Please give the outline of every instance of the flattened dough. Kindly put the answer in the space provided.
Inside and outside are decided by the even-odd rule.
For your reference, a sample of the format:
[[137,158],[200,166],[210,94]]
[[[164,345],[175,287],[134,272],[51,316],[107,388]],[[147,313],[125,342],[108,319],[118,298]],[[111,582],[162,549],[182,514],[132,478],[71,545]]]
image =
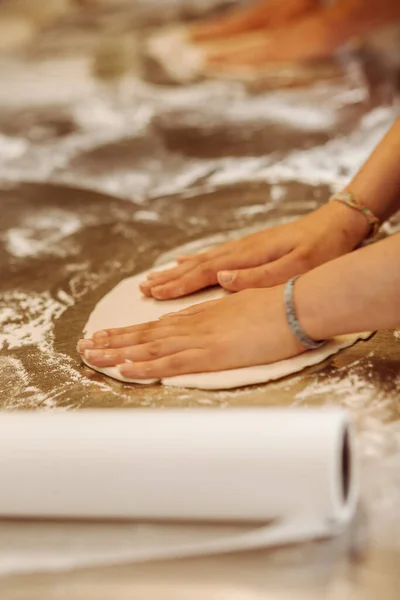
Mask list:
[[[180,299],[162,302],[142,297],[138,285],[145,279],[147,272],[123,280],[95,306],[84,329],[84,336],[88,338],[95,332],[103,329],[127,326],[155,320],[167,313],[178,311],[195,304],[224,297],[229,294],[221,288],[217,287]],[[264,383],[275,380],[321,362],[330,356],[352,345],[359,339],[367,339],[371,333],[359,333],[361,334],[346,335],[335,338],[322,347],[314,351],[307,352],[297,357],[271,364],[222,371],[211,373],[204,373],[171,377],[162,379],[163,385],[178,387],[195,388],[207,390],[230,389],[248,385]],[[153,380],[139,381],[127,379],[120,375],[118,367],[109,368],[95,368],[95,370],[115,379],[125,382],[147,384],[156,382]],[[175,263],[163,266],[163,269],[172,267]]]

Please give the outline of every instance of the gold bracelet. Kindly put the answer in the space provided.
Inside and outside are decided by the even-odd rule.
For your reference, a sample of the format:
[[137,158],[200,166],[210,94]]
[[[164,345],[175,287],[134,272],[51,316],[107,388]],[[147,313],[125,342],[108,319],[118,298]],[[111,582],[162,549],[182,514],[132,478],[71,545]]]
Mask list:
[[366,238],[367,239],[374,237],[378,232],[381,224],[379,220],[372,212],[372,211],[363,205],[354,193],[348,190],[345,190],[334,195],[330,198],[330,202],[335,201],[339,202],[357,211],[365,216],[370,226],[370,230]]

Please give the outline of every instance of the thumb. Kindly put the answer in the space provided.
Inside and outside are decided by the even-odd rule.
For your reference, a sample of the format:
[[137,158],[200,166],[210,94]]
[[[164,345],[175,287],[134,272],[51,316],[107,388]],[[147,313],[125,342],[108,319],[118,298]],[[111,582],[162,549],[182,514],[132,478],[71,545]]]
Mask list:
[[239,291],[251,288],[272,287],[286,282],[292,277],[304,271],[294,252],[290,253],[279,260],[249,269],[245,269],[230,271],[219,271],[217,275],[219,284],[224,288],[232,292]]

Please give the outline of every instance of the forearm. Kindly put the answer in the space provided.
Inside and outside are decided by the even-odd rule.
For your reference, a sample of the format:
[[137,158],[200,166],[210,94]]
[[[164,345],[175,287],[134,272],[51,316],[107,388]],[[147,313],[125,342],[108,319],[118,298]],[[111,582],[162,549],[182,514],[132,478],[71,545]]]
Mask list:
[[[380,143],[347,187],[347,189],[354,193],[358,199],[378,217],[379,221],[383,222],[400,209],[400,117],[394,124]],[[370,226],[364,215],[351,208],[341,205],[342,218],[351,234],[353,240],[355,240],[354,247],[364,240],[370,231]],[[339,210],[339,203],[334,201],[331,211],[334,207],[337,213]]]
[[400,118],[395,123],[381,142],[348,186],[350,190],[356,194],[361,201],[365,205],[383,222],[400,209]]
[[312,339],[328,339],[337,335],[381,329],[393,329],[400,325],[400,234],[347,255],[325,264],[302,276],[297,282],[295,288],[295,303],[301,325]]
[[340,44],[345,44],[348,40],[367,35],[378,28],[395,22],[400,16],[400,2],[397,0],[337,0],[325,9],[325,19],[331,33],[333,41]]

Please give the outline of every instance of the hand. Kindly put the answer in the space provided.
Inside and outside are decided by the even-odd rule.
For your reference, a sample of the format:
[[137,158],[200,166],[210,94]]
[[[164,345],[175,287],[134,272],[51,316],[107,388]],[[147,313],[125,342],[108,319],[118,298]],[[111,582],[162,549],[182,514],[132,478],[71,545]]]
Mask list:
[[215,301],[203,303],[153,322],[131,327],[109,330],[95,334],[92,340],[80,340],[78,349],[90,365],[101,368],[120,365],[120,372],[124,377],[134,379],[155,379],[191,373],[216,371],[270,363],[299,354],[305,350],[291,332],[287,323],[284,305],[284,287],[280,286],[272,289],[249,290]]
[[342,41],[340,34],[336,36],[334,31],[320,14],[316,12],[310,16],[297,22],[275,30],[264,31],[250,35],[240,44],[227,46],[215,44],[215,46],[205,47],[205,59],[206,67],[251,67],[258,68],[279,63],[292,63],[329,56],[341,45]]
[[188,30],[192,40],[196,42],[205,42],[219,38],[229,37],[255,30],[265,28],[271,28],[282,27],[295,20],[300,18],[305,14],[316,9],[319,4],[319,0],[284,0],[258,0],[258,2],[253,2],[248,6],[240,7],[236,7],[221,16],[215,18],[202,20],[189,26]]
[[148,278],[141,286],[141,290],[144,295],[161,300],[180,297],[218,283],[228,291],[240,291],[248,288],[271,287],[284,283],[294,276],[305,272],[319,265],[353,250],[367,234],[369,226],[364,216],[347,207],[335,202],[324,206],[316,211],[291,223],[269,229],[220,245],[213,249],[197,255],[178,258],[178,267],[161,272],[149,274]]

